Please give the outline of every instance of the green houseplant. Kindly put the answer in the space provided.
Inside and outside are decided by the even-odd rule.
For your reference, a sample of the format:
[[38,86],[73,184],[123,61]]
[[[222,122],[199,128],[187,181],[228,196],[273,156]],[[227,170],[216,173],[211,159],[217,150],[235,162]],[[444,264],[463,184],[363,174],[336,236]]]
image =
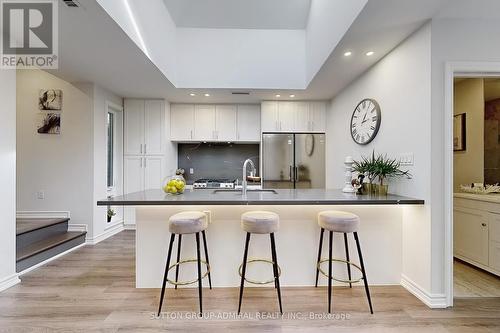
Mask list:
[[[353,170],[367,177],[370,182],[363,185],[366,193],[377,193],[381,195],[386,195],[388,192],[388,185],[384,183],[388,178],[404,177],[411,178],[411,174],[407,171],[400,170],[401,164],[397,159],[389,158],[387,155],[377,154],[377,156],[373,150],[370,157],[366,157],[362,156],[360,161],[355,161],[353,165]],[[377,177],[379,181],[377,185],[374,181]]]
[[108,207],[107,214],[107,221],[108,223],[111,222],[112,218],[116,215],[116,213],[113,209],[109,208]]

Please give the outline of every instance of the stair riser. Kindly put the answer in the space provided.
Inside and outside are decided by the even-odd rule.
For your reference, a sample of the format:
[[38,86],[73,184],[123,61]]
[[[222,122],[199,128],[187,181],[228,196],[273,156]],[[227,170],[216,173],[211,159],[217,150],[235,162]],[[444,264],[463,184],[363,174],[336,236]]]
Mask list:
[[85,243],[85,233],[81,236],[73,239],[69,241],[42,252],[20,261],[16,262],[16,271],[20,272],[26,269],[46,260],[66,251],[79,245]]
[[68,221],[35,230],[16,236],[16,249],[18,250],[26,247],[34,243],[58,234],[62,234],[67,232],[68,228]]

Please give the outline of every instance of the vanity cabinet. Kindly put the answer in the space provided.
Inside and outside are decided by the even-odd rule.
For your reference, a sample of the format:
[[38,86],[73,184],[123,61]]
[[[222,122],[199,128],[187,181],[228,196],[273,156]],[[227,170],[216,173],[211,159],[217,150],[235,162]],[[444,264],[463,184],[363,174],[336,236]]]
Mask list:
[[495,197],[461,193],[454,196],[454,211],[453,226],[454,256],[471,264],[500,276],[500,200],[496,203]]

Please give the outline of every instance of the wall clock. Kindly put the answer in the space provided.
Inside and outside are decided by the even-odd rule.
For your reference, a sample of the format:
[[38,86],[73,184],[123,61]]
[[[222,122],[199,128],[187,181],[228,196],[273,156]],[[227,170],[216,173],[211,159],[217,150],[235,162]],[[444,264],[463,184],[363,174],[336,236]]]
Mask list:
[[351,117],[350,128],[352,139],[358,144],[365,145],[371,142],[377,134],[379,130],[381,122],[381,110],[377,101],[368,98],[362,100],[355,108]]
[[313,155],[315,142],[314,137],[312,134],[308,134],[305,139],[305,149],[306,153],[308,156],[312,156]]

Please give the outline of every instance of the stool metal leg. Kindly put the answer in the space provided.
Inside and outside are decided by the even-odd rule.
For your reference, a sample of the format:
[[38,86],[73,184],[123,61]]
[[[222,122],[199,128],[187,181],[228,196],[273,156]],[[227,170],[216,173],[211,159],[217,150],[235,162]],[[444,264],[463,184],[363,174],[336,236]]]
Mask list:
[[270,236],[271,244],[271,248],[273,264],[275,281],[278,296],[280,312],[281,314],[283,313],[282,308],[282,304],[280,286],[277,258],[275,242],[274,233],[271,233]]
[[319,268],[318,266],[320,262],[321,258],[322,249],[324,232],[324,228],[321,228],[320,235],[319,243],[318,256],[317,262],[316,277],[315,287],[319,286],[318,285],[319,272]]
[[[182,238],[182,234],[179,234],[178,237],[177,257],[177,261],[178,263],[180,262],[181,244]],[[176,266],[175,281],[178,282],[179,270],[179,265]],[[178,286],[176,284],[174,288],[177,289]]]
[[328,265],[329,263],[328,278],[328,313],[331,313],[331,307],[332,287],[332,251],[333,235],[333,231],[329,231],[329,258]]
[[373,314],[373,310],[372,305],[370,294],[367,280],[366,275],[361,249],[359,240],[357,232],[354,232],[354,237],[356,242],[360,264],[362,271],[365,290],[367,297],[370,309],[371,314]]
[[[346,261],[349,262],[350,260],[349,254],[348,243],[347,233],[344,233],[344,240],[346,256]],[[348,275],[349,280],[351,280],[351,268],[349,263],[347,263],[347,267]],[[350,288],[352,288],[352,283],[349,283]]]
[[167,259],[166,263],[164,276],[163,281],[159,307],[158,312],[158,316],[160,316],[164,298],[165,290],[167,280],[168,270],[170,263],[172,249],[175,237],[175,234],[171,234],[170,243],[169,243]]
[[245,277],[247,262],[248,249],[250,238],[250,233],[247,232],[245,246],[242,266],[242,270],[240,288],[239,299],[238,314],[240,314],[243,292]]
[[[206,236],[205,230],[202,231],[202,232],[204,247],[205,257],[208,267],[210,268],[209,258],[207,245]],[[212,285],[211,278],[210,270],[208,271],[208,275],[209,285],[210,289],[212,289]]]
[[202,283],[201,264],[200,245],[200,241],[199,232],[194,236],[196,236],[197,254],[197,260],[198,280],[199,298],[200,314],[201,316],[202,312]]

